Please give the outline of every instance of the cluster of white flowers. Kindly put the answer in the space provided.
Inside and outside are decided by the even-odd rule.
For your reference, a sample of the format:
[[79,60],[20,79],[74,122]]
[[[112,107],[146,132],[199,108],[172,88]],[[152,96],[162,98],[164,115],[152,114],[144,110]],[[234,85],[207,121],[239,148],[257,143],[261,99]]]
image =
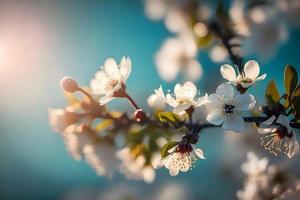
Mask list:
[[[190,28],[193,17],[201,19],[208,19],[210,12],[209,8],[205,5],[201,4],[195,0],[145,0],[145,10],[148,17],[153,20],[164,20],[166,28],[171,32],[177,35],[174,37],[167,38],[155,56],[155,62],[160,76],[166,81],[174,81],[179,74],[183,74],[185,80],[195,81],[202,77],[202,67],[200,63],[196,58],[198,53],[195,37],[206,37],[208,34],[208,29],[204,23],[200,23],[195,24],[193,30]],[[191,16],[192,12],[195,16]]]
[[[240,166],[242,170],[246,176],[246,178],[243,189],[237,192],[237,198],[240,200],[253,200],[276,199],[290,199],[288,197],[294,197],[298,196],[297,193],[299,186],[299,181],[293,178],[283,177],[282,172],[272,165],[268,165],[269,162],[267,158],[260,159],[252,152],[247,153],[247,161]],[[293,187],[296,190],[292,190]]]
[[154,181],[155,177],[155,172],[151,164],[147,165],[145,165],[146,160],[142,155],[135,157],[134,153],[132,152],[130,148],[126,147],[117,152],[117,156],[122,162],[120,169],[123,174],[126,175],[127,178],[132,179],[140,180],[141,179],[148,183],[152,183]]
[[276,0],[267,4],[258,6],[254,6],[250,8],[246,6],[245,1],[239,0],[234,0],[229,12],[232,19],[235,25],[235,28],[238,33],[246,38],[244,48],[247,54],[251,50],[259,55],[263,55],[263,59],[264,58],[270,57],[276,53],[277,47],[280,43],[284,43],[288,39],[288,34],[286,22],[288,21],[284,16],[293,14],[289,11],[293,9],[287,9],[288,7],[292,7],[299,12],[299,2],[295,3],[291,1],[280,0]]

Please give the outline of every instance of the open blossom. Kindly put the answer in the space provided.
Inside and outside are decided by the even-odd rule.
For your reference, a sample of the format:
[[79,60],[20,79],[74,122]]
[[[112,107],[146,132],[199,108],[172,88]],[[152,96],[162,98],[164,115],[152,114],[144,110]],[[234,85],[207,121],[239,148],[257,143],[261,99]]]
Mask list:
[[49,122],[54,132],[61,133],[69,126],[79,121],[79,116],[74,112],[69,111],[62,109],[50,109],[49,108],[48,113]]
[[159,75],[166,81],[171,81],[175,79],[179,73],[183,73],[186,80],[190,80],[193,81],[197,80],[201,77],[202,73],[202,67],[200,63],[196,60],[197,52],[197,48],[193,38],[189,33],[182,34],[176,38],[170,38],[165,41],[155,57],[155,61],[158,71]]
[[115,148],[110,144],[102,142],[101,143],[99,142],[100,143],[96,143],[93,145],[89,145],[85,146],[84,151],[85,158],[86,160],[96,172],[98,176],[106,176],[110,178],[112,178],[113,172],[118,161],[115,155]]
[[290,121],[287,116],[281,115],[279,115],[277,120],[275,116],[273,116],[268,120],[263,123],[263,125],[268,125],[269,127],[264,128],[260,128],[258,129],[259,133],[264,134],[266,135],[260,139],[262,139],[262,143],[261,144],[265,147],[264,148],[275,155],[277,155],[282,152],[288,156],[290,158],[296,154],[297,153],[299,153],[299,144],[296,137],[294,130],[292,129],[290,125]]
[[235,96],[234,93],[234,89],[231,85],[227,83],[223,83],[216,88],[216,93],[209,95],[208,100],[209,101],[206,105],[208,109],[208,114],[206,120],[211,123],[215,125],[222,125],[223,129],[231,130],[239,132],[243,131],[245,127],[244,121],[241,115],[241,111],[251,110],[255,105],[256,102],[253,96],[249,94],[243,94]]
[[200,158],[201,159],[205,159],[203,152],[200,148],[196,149],[194,145],[188,144],[179,144],[169,150],[169,155],[164,158],[161,159],[160,162],[157,167],[160,167],[165,166],[168,170],[169,168],[169,174],[172,176],[177,176],[180,171],[183,172],[187,172],[193,165],[196,160]]
[[223,77],[223,78],[236,85],[239,85],[244,88],[248,88],[253,85],[258,81],[263,80],[266,78],[266,74],[259,76],[260,68],[257,62],[253,60],[249,60],[244,66],[244,70],[242,74],[236,74],[235,69],[230,65],[226,64],[221,66],[220,70]]
[[157,95],[158,96],[165,102],[170,106],[174,108],[173,112],[179,115],[184,115],[186,110],[193,106],[193,107],[197,107],[207,103],[207,93],[204,97],[196,98],[197,92],[197,87],[191,82],[187,82],[182,85],[180,84],[176,84],[174,90],[174,96],[172,96],[169,92],[165,95],[161,87],[155,91]]
[[125,147],[116,153],[117,158],[118,158],[122,161],[120,168],[121,171],[127,178],[135,180],[141,180],[141,179],[148,183],[152,183],[154,181],[155,177],[155,171],[151,165],[145,165],[146,161],[144,157],[142,156],[138,156],[136,157],[129,147]]
[[119,66],[114,59],[110,58],[106,59],[106,60],[102,69],[95,74],[95,78],[92,80],[90,84],[92,91],[95,95],[99,95],[101,96],[99,100],[100,105],[103,105],[114,99],[116,97],[122,97],[126,88],[125,83],[129,76],[131,72],[131,61],[129,57],[125,58],[126,57],[122,57]]

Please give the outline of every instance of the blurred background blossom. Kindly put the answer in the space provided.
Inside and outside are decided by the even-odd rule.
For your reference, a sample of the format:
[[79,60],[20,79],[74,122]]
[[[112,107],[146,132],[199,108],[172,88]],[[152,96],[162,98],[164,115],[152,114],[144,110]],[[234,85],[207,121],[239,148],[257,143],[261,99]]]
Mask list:
[[[247,175],[241,166],[247,159],[247,152],[254,151],[258,159],[267,158],[268,162],[293,177],[299,177],[299,155],[290,160],[282,156],[274,157],[259,147],[260,138],[252,128],[243,134],[233,133],[229,134],[218,128],[208,129],[201,135],[200,146],[206,150],[206,162],[199,162],[192,171],[175,177],[169,177],[166,169],[156,171],[156,178],[152,184],[129,180],[117,174],[110,179],[96,175],[105,171],[99,167],[99,150],[88,147],[88,162],[95,168],[96,172],[82,161],[77,162],[71,158],[64,145],[64,141],[49,128],[47,112],[49,107],[57,107],[66,105],[58,82],[66,75],[74,76],[82,85],[88,85],[94,74],[107,57],[113,57],[119,60],[123,55],[130,56],[133,62],[132,74],[127,83],[128,89],[142,107],[147,107],[147,98],[161,83],[166,88],[173,88],[175,81],[186,79],[194,80],[202,92],[213,92],[222,79],[219,73],[220,64],[229,63],[228,56],[220,41],[213,39],[209,33],[209,27],[204,23],[198,23],[191,26],[191,14],[202,22],[213,17],[216,4],[211,1],[150,0],[140,1],[123,0],[79,1],[61,1],[1,0],[0,5],[0,87],[1,91],[0,112],[1,139],[0,144],[0,199],[7,199],[153,199],[235,199],[239,190],[239,197],[249,197],[247,192]],[[239,41],[244,41],[240,51],[249,58],[258,60],[262,71],[269,73],[267,79],[275,78],[282,90],[282,71],[287,63],[294,65],[299,73],[298,45],[300,41],[299,19],[300,5],[299,0],[278,0],[258,8],[245,6],[247,1],[232,0],[225,2],[240,34]],[[268,81],[264,81],[251,90],[259,102],[263,102],[263,93]],[[299,187],[295,186],[292,191],[282,194],[283,199],[298,199]],[[124,102],[120,100],[110,104],[114,109],[125,110]],[[72,149],[74,143],[68,143],[69,151],[74,152],[73,156],[78,157],[76,149]]]

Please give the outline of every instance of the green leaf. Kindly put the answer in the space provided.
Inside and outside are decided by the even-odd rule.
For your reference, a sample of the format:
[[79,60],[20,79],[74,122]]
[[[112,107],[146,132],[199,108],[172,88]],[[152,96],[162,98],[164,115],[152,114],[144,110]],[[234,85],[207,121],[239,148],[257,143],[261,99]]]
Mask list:
[[273,107],[280,99],[280,94],[274,81],[275,80],[271,80],[269,83],[265,92],[266,102],[268,106]]
[[106,119],[102,121],[95,127],[95,129],[98,133],[99,132],[107,128],[114,123],[113,122],[113,121],[109,119]]
[[287,65],[285,68],[284,76],[284,80],[285,90],[287,95],[291,96],[295,89],[297,85],[298,79],[297,70],[296,72],[295,68],[290,65]]
[[171,153],[167,152],[172,148],[176,146],[176,145],[180,143],[178,142],[169,142],[163,146],[161,150],[161,157],[163,158],[169,155]]
[[159,118],[160,121],[163,122],[174,122],[172,123],[179,121],[180,121],[180,119],[178,115],[172,112],[162,112],[158,114]]

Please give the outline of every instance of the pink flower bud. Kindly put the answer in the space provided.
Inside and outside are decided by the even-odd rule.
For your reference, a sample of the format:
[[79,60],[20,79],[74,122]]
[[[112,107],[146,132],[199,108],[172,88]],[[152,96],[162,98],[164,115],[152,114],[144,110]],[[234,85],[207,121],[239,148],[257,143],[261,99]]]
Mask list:
[[65,77],[61,80],[60,84],[63,89],[68,92],[72,93],[76,91],[77,89],[78,91],[78,86],[76,81],[70,77]]

